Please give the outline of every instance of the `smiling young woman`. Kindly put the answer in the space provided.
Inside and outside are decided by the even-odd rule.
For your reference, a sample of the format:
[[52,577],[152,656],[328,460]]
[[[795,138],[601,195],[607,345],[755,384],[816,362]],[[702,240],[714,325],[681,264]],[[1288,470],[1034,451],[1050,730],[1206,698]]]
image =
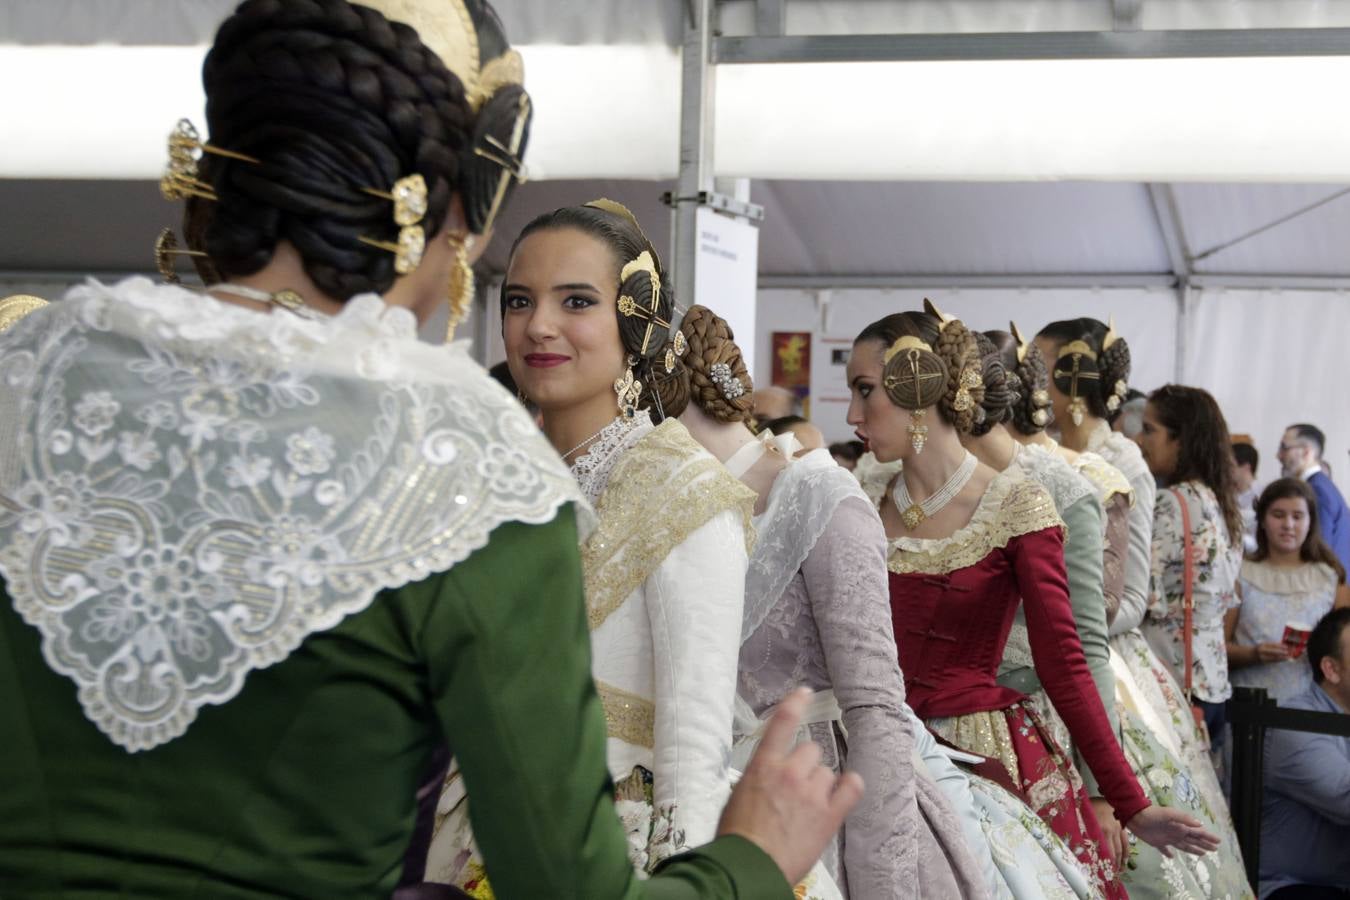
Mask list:
[[[539,408],[544,433],[572,471],[599,518],[598,528],[581,543],[595,679],[607,719],[609,768],[629,840],[630,860],[639,871],[650,871],[669,856],[712,836],[729,789],[733,710],[744,586],[752,531],[748,525],[755,494],[732,477],[674,418],[666,418],[653,382],[673,374],[679,364],[670,330],[674,306],[657,254],[628,210],[607,201],[545,213],[525,227],[512,250],[501,298],[507,361],[517,386]],[[469,888],[481,877],[465,807],[443,796],[441,805],[455,808],[437,835],[432,861],[459,867],[448,880]]]
[[1312,672],[1301,658],[1308,631],[1334,606],[1350,605],[1350,592],[1343,569],[1320,535],[1315,494],[1304,480],[1297,478],[1281,478],[1266,486],[1257,502],[1258,548],[1242,565],[1238,586],[1240,606],[1225,615],[1226,649],[1232,683],[1236,686],[1262,687],[1279,703],[1305,692],[1312,684]]

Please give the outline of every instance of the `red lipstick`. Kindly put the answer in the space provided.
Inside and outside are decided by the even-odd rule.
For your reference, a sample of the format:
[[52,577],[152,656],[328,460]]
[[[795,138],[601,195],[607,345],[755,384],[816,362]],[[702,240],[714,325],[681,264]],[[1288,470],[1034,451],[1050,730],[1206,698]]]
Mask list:
[[533,353],[525,355],[524,360],[528,366],[536,368],[549,368],[557,366],[569,361],[571,357],[564,355],[548,353]]

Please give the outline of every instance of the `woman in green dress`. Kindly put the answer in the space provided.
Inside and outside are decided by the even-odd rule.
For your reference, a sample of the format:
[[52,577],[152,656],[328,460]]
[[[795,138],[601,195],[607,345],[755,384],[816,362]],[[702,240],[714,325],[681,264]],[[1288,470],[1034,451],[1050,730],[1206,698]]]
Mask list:
[[0,337],[0,377],[9,400],[0,423],[0,753],[0,897],[374,897],[416,887],[417,795],[448,747],[458,757],[469,794],[490,799],[475,823],[499,897],[789,896],[859,791],[784,749],[795,724],[751,767],[708,846],[674,858],[644,887],[630,868],[604,762],[605,718],[591,678],[577,537],[587,522],[575,483],[521,409],[460,350],[419,343],[415,328],[444,297],[451,273],[486,235],[518,169],[530,108],[492,10],[476,2],[439,4],[437,21],[406,21],[432,9],[394,1],[250,0],[224,23],[203,69],[212,146],[185,127],[175,132],[166,192],[210,201],[203,246],[225,281],[204,293],[133,278],[112,287],[92,282],[25,318]]

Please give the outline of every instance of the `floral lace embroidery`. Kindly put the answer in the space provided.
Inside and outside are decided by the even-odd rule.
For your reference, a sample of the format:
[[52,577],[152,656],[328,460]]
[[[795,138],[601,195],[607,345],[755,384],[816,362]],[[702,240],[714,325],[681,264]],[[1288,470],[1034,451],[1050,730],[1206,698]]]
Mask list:
[[262,314],[138,277],[111,288],[91,282],[0,338],[0,381],[8,398],[0,433],[15,436],[0,447],[8,482],[0,486],[0,571],[17,612],[42,634],[44,655],[52,669],[74,681],[86,716],[116,743],[131,752],[153,748],[184,733],[204,704],[223,704],[238,694],[249,672],[282,661],[310,634],[331,628],[369,605],[378,593],[449,569],[486,543],[493,528],[508,521],[547,523],[564,503],[581,501],[575,483],[524,412],[460,350],[419,343],[411,315],[369,295],[353,298],[336,317],[313,320]]
[[736,509],[744,516],[747,554],[753,546],[754,534],[751,517],[756,494],[736,480],[690,436],[679,421],[669,418],[622,453],[595,508],[600,525],[582,545],[582,555],[590,629],[598,628],[682,541],[723,510]]
[[839,503],[849,496],[867,499],[854,479],[825,452],[818,450],[792,461],[775,479],[765,511],[755,519],[757,540],[750,558],[746,584],[742,642],[746,641],[777,603],[816,543],[825,531]]
[[1065,528],[1050,496],[1039,484],[1005,472],[999,474],[992,480],[970,521],[947,538],[933,539],[902,537],[892,540],[888,569],[898,574],[920,573],[944,574],[976,564],[994,550],[1004,547],[1014,538],[1050,528]]
[[1051,495],[1058,510],[1066,510],[1084,497],[1096,495],[1093,485],[1080,475],[1056,453],[1044,447],[1016,445],[1017,449],[1011,467],[1018,469],[1025,477],[1042,485]]
[[612,471],[624,452],[653,429],[648,411],[640,410],[631,418],[619,416],[603,429],[585,453],[575,459],[571,467],[573,476],[592,505],[597,503],[607,484]]

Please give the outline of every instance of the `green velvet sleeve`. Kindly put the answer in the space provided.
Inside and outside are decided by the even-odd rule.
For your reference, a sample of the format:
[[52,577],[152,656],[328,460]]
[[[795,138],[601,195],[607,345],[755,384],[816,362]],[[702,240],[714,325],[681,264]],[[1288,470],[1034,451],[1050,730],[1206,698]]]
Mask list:
[[496,898],[716,898],[792,898],[792,890],[774,863],[758,847],[737,837],[724,838],[668,861],[655,878],[640,882],[628,860],[625,837],[613,807],[613,789],[606,765],[606,729],[603,711],[591,678],[590,649],[574,518],[570,506],[547,526],[509,524],[496,528],[488,545],[433,583],[438,594],[422,631],[433,702],[463,776],[470,803],[471,822]]

